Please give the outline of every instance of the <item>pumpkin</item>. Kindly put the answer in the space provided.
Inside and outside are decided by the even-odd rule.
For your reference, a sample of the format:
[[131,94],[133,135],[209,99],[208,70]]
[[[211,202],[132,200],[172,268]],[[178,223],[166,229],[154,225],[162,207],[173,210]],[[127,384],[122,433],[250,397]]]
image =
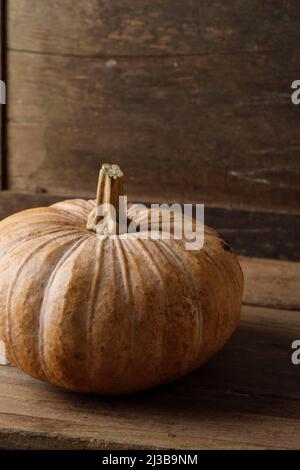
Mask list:
[[[199,250],[186,250],[183,241],[175,239],[143,239],[133,234],[110,236],[105,217],[98,216],[97,207],[102,203],[115,203],[123,190],[123,174],[118,166],[105,164],[101,169],[96,201],[69,200],[46,207],[31,209],[13,215],[0,222],[0,339],[5,343],[7,358],[19,368],[34,377],[66,388],[73,391],[109,394],[129,393],[167,383],[193,370],[203,363],[223,346],[236,328],[240,315],[243,284],[243,276],[236,256],[214,229],[204,227],[204,247]],[[146,220],[151,210],[132,205],[128,210],[128,220]]]

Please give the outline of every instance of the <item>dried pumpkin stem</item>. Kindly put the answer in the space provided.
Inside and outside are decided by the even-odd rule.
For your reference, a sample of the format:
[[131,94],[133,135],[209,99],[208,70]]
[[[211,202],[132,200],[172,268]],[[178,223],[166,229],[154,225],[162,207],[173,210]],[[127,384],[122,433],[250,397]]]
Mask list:
[[[108,234],[114,226],[115,233],[119,233],[119,196],[123,194],[123,174],[119,166],[114,164],[103,164],[99,176],[96,201],[96,208],[88,215],[87,229],[103,234]],[[112,207],[114,208],[115,214],[112,214]]]

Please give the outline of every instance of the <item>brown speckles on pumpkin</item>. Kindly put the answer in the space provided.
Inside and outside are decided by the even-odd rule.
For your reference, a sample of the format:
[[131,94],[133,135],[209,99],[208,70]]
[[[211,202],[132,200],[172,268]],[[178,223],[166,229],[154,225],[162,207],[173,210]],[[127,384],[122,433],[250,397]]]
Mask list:
[[230,245],[228,241],[222,236],[219,234],[218,233],[218,237],[221,243],[223,250],[228,252],[233,253],[233,250],[232,250]]
[[86,355],[84,354],[77,353],[79,354],[75,354],[74,357],[73,355],[74,359],[78,360],[83,361],[86,359]]
[[226,240],[222,239],[221,244],[222,242],[222,246],[225,252],[226,251],[232,253],[233,253],[233,251],[230,246],[228,242]]

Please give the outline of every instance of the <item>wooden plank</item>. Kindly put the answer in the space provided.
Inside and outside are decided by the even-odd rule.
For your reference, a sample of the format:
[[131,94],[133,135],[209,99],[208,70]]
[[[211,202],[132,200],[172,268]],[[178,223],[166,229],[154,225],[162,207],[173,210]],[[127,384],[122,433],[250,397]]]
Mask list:
[[279,260],[300,261],[300,248],[299,244],[300,228],[300,218],[297,214],[275,213],[264,211],[253,211],[219,207],[215,207],[205,206],[205,223],[214,227],[227,239],[238,254],[250,257],[263,258],[267,258]]
[[82,2],[75,0],[52,0],[48,2],[37,0],[9,0],[9,46],[14,49],[50,53],[89,56],[154,55],[202,54],[224,51],[224,53],[241,50],[256,51],[275,49],[289,55],[288,50],[293,49],[299,40],[300,20],[298,0],[270,0],[266,2],[259,0],[228,0],[224,3],[217,0],[171,0],[144,2],[140,0],[89,0]]
[[[6,105],[2,103],[2,99],[0,105],[0,190],[5,189],[6,185]],[[6,6],[4,0],[0,0],[0,79],[6,87],[6,53],[5,49],[6,31]],[[1,99],[3,98],[2,93],[1,94]]]
[[[300,223],[300,216],[293,214],[251,211],[220,207],[205,206],[205,223],[217,229],[239,255],[261,258],[268,258],[280,260],[300,261],[300,249],[299,245]],[[17,193],[10,191],[5,191],[0,194],[0,220],[14,213],[28,208],[46,206],[59,201],[67,197],[44,193],[33,194],[29,193]],[[133,192],[129,194],[129,201],[134,202],[147,202],[145,194],[142,199],[138,199],[138,195]],[[164,196],[161,196],[161,202]],[[287,274],[289,270],[285,270]]]
[[32,379],[10,366],[0,367],[0,432],[1,446],[15,448],[56,449],[60,448],[77,449],[135,449],[139,448],[154,449],[298,449],[300,444],[300,366],[293,366],[291,362],[291,342],[299,336],[300,326],[300,312],[279,311],[260,308],[244,307],[241,324],[234,336],[220,353],[197,371],[167,386],[131,396],[114,398],[73,394]]
[[31,208],[45,206],[58,202],[64,199],[66,199],[61,196],[52,195],[40,193],[41,194],[19,193],[15,193],[11,191],[2,191],[0,194],[0,220],[4,219],[4,218],[17,212]]
[[260,53],[241,52],[206,56],[127,58],[115,59],[61,56],[10,51],[8,63],[11,101],[8,108],[9,174],[9,188],[15,190],[37,191],[41,189],[58,194],[94,195],[99,165],[102,161],[117,162],[126,170],[128,192],[136,194],[139,200],[147,194],[147,200],[157,200],[158,196],[170,201],[185,202],[204,202],[208,204],[299,211],[300,203],[299,175],[300,117],[290,99],[290,86],[299,70],[299,52],[296,48],[287,54],[270,50]]
[[245,279],[244,303],[254,305],[269,306],[279,308],[300,309],[300,263],[285,261],[276,261],[272,260],[240,257],[240,260]]

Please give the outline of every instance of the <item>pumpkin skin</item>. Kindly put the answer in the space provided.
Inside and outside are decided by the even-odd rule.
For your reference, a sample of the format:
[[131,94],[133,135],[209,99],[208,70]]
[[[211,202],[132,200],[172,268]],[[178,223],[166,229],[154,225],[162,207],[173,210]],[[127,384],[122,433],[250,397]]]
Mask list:
[[[87,216],[95,207],[95,201],[78,200],[63,201],[50,207],[27,210],[9,217],[0,223],[0,338],[5,342],[8,359],[22,370],[34,377],[79,392],[90,392],[108,394],[129,393],[169,382],[195,369],[223,346],[236,328],[240,315],[243,286],[243,276],[236,256],[213,228],[205,227],[204,247],[198,251],[187,251],[180,240],[143,240],[128,236],[125,241],[120,237],[100,239],[97,234],[86,229]],[[138,214],[141,220],[149,215],[145,209]],[[133,205],[128,212],[128,218],[137,210]]]

